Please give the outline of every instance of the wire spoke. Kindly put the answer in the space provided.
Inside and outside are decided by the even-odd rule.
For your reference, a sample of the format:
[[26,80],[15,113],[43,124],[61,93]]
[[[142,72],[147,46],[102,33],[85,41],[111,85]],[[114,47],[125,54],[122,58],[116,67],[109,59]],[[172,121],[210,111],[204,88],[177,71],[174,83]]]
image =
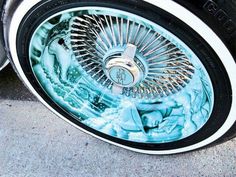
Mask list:
[[[98,13],[75,18],[71,28],[71,42],[74,53],[82,67],[96,82],[112,91],[116,84],[108,77],[104,61],[116,58],[132,58],[137,64],[143,74],[143,78],[135,85],[129,88],[123,87],[119,93],[130,97],[137,98],[164,97],[178,92],[186,86],[192,79],[195,72],[195,67],[184,53],[175,45],[160,33],[152,29],[145,25],[131,19],[118,16],[114,16],[110,14],[99,15]],[[127,51],[127,47],[132,46],[135,48],[135,52]],[[114,54],[110,54],[114,49]]]

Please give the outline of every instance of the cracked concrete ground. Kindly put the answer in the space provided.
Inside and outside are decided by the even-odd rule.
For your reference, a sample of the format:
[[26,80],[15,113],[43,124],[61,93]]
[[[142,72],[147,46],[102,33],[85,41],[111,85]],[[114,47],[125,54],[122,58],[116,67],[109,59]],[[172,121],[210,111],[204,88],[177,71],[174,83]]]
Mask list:
[[57,117],[49,111],[29,93],[17,78],[11,67],[8,67],[0,73],[0,177],[26,176],[47,177],[65,177],[69,176],[98,177],[113,177],[120,176],[135,177],[182,176],[210,176],[218,177],[227,176],[232,177],[236,176],[236,138],[223,144],[213,147],[188,153],[168,156],[154,156],[139,154],[110,145],[83,133]]

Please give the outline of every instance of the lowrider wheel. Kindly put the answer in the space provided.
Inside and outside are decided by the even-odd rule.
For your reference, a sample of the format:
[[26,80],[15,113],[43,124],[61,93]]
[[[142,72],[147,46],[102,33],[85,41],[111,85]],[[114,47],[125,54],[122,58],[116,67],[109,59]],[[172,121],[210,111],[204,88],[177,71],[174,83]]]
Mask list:
[[[48,107],[58,115],[84,131],[107,142],[135,151],[152,154],[168,154],[184,152],[202,147],[210,144],[226,134],[234,124],[236,118],[235,105],[235,89],[236,85],[235,52],[234,44],[228,42],[226,38],[232,36],[231,40],[236,41],[232,25],[236,18],[229,16],[230,20],[225,26],[225,31],[221,31],[217,25],[219,17],[212,13],[213,10],[220,11],[221,7],[211,1],[192,3],[185,1],[178,2],[169,0],[119,1],[96,0],[62,1],[52,0],[48,1],[33,0],[29,3],[23,0],[14,12],[9,26],[8,43],[14,65],[22,79],[33,93]],[[195,10],[200,7],[200,14]],[[227,32],[226,36],[222,35]]]

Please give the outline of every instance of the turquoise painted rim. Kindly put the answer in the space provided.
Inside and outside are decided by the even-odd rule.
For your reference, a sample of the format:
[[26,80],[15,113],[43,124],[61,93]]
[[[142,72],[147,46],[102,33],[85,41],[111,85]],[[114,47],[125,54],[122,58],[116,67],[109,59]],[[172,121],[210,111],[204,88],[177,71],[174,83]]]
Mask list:
[[[153,143],[163,143],[176,141],[187,137],[197,132],[201,127],[205,125],[211,114],[214,104],[214,94],[212,84],[209,76],[205,68],[199,59],[192,50],[173,34],[162,27],[136,15],[115,9],[96,7],[88,7],[84,8],[78,8],[75,10],[67,10],[53,16],[44,21],[36,30],[32,37],[29,51],[29,55],[32,69],[42,88],[51,98],[56,103],[66,111],[76,117],[82,123],[101,132],[111,136],[134,142]],[[74,50],[71,36],[73,19],[85,15],[90,16],[94,15],[101,16],[109,16],[121,18],[125,20],[134,21],[156,32],[175,46],[184,54],[188,61],[194,67],[194,71],[191,76],[191,80],[185,83],[185,86],[178,91],[165,96],[134,98],[126,95],[114,93],[92,78],[88,71],[83,68],[80,63],[83,57],[76,55]],[[137,59],[145,64],[145,58],[137,56]],[[112,45],[112,49],[117,48]],[[123,50],[121,45],[119,50]],[[168,50],[168,48],[163,49]]]

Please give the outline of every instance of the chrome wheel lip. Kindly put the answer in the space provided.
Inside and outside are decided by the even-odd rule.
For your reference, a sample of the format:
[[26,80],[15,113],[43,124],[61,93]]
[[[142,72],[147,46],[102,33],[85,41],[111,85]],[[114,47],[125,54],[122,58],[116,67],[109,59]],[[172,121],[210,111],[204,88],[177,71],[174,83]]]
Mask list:
[[[16,35],[21,21],[25,15],[33,6],[37,4],[41,0],[33,0],[30,4],[24,1],[18,8],[15,13],[12,21],[8,38],[11,51],[12,58],[15,65],[21,77],[30,89],[44,105],[48,107],[52,111],[64,120],[78,128],[83,131],[93,136],[102,140],[121,147],[138,152],[142,153],[155,154],[171,154],[183,152],[188,151],[205,146],[205,145],[209,144],[217,139],[227,132],[234,123],[235,122],[236,112],[232,108],[229,117],[219,130],[211,136],[204,140],[196,144],[185,147],[172,150],[163,150],[153,151],[133,148],[110,141],[85,130],[80,127],[69,121],[54,109],[46,102],[42,98],[33,87],[30,83],[22,69],[18,59],[16,45],[17,37]],[[236,88],[236,81],[234,77],[236,75],[234,67],[235,67],[235,63],[233,58],[229,51],[225,46],[218,36],[204,23],[196,16],[185,8],[170,0],[166,0],[164,3],[162,0],[145,0],[145,1],[166,11],[174,15],[190,26],[208,42],[222,60],[225,66],[230,77],[231,83],[233,88]],[[233,91],[233,98],[232,107],[236,107],[235,96],[235,91]],[[227,61],[223,60],[227,57]],[[201,28],[198,27],[201,26]]]

